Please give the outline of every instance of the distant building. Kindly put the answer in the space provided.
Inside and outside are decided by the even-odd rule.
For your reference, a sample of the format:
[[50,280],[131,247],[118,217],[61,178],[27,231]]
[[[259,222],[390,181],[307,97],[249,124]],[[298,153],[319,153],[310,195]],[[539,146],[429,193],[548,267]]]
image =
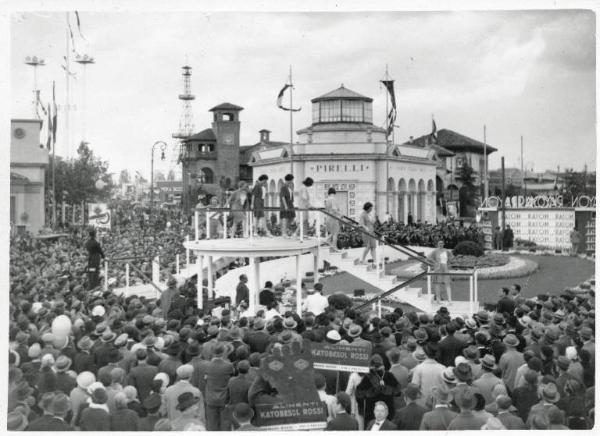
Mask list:
[[[505,168],[505,184],[508,190],[517,190],[512,194],[523,194],[526,186],[528,194],[545,195],[554,195],[560,193],[564,185],[564,174],[554,171],[549,170],[538,172],[524,170],[524,177],[520,169],[514,168]],[[489,171],[490,179],[490,189],[492,194],[500,193],[502,189],[502,174],[500,169]]]
[[437,132],[437,140],[432,134],[424,135],[415,139],[411,138],[406,144],[433,148],[436,153],[436,184],[438,215],[443,214],[444,204],[448,201],[459,201],[458,192],[462,185],[461,181],[457,180],[458,170],[466,161],[474,169],[475,185],[478,186],[482,184],[486,158],[498,149],[489,145],[463,135],[448,129],[442,129]]
[[49,152],[40,142],[40,132],[43,121],[34,119],[12,119],[11,124],[10,163],[10,219],[11,227],[36,233],[45,225],[45,177],[49,162]]
[[158,196],[160,203],[169,203],[180,202],[182,199],[183,184],[181,180],[174,180],[172,181],[159,181],[155,182],[155,190],[155,194],[158,194]]
[[315,180],[310,192],[313,206],[322,206],[329,188],[335,188],[337,205],[342,214],[355,219],[360,215],[366,202],[371,202],[375,207],[375,214],[382,218],[386,213],[405,223],[410,212],[415,220],[435,222],[435,185],[436,165],[433,149],[412,145],[397,145],[389,143],[384,129],[373,124],[372,100],[343,86],[312,100],[312,125],[297,131],[299,141],[291,146],[288,142],[281,146],[259,147],[253,152],[250,164],[253,168],[255,177],[263,173],[269,175],[267,206],[279,207],[279,193],[286,174],[293,173],[296,190],[307,176]]

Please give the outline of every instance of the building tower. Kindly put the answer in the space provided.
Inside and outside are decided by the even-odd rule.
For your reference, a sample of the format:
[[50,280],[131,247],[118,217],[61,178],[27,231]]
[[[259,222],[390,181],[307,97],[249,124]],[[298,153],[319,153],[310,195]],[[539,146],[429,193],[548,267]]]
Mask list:
[[87,87],[86,83],[87,69],[87,65],[94,64],[95,62],[94,58],[86,54],[82,56],[78,54],[74,61],[81,65],[83,69],[82,80],[82,100],[81,123],[81,138],[82,142],[86,142],[86,115]]
[[191,107],[191,101],[195,99],[195,97],[191,92],[191,67],[187,65],[182,66],[183,72],[183,93],[178,96],[178,99],[183,102],[182,112],[179,124],[179,128],[177,132],[172,134],[173,138],[184,139],[192,135],[194,129],[192,108]]
[[216,182],[223,188],[234,188],[239,179],[240,120],[239,122],[239,112],[244,108],[227,102],[214,107],[210,110],[213,114],[212,130],[216,139]]
[[34,75],[34,84],[32,106],[33,104],[33,113],[37,120],[41,119],[39,112],[39,107],[41,103],[39,94],[40,92],[38,88],[38,79],[37,68],[45,65],[45,60],[36,56],[27,56],[24,63],[33,67]]

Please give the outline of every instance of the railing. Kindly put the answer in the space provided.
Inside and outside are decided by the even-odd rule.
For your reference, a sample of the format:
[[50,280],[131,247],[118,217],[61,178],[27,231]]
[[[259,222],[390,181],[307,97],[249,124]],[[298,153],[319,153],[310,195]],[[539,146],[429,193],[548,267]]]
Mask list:
[[431,272],[429,267],[427,271],[427,293],[429,301],[432,295],[431,288],[431,276],[450,276],[469,277],[469,309],[471,313],[474,313],[475,306],[473,305],[478,304],[478,271],[476,268],[471,271],[459,272],[461,271],[441,272]]
[[[160,263],[159,258],[157,255],[152,261],[152,278],[149,277],[139,268],[135,264],[127,262],[125,265],[125,286],[126,292],[129,291],[130,285],[130,268],[133,268],[135,271],[161,294],[163,292],[157,284],[160,280]],[[113,262],[127,260],[131,260],[144,259],[141,257],[116,257],[114,258],[108,258],[104,260],[103,277],[104,275],[104,291],[108,290],[109,262]]]

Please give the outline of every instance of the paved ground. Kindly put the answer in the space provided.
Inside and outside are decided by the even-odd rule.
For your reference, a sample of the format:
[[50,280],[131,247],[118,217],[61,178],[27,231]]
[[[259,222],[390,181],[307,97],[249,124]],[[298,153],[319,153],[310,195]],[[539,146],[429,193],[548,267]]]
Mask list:
[[[498,289],[503,286],[509,286],[514,283],[520,283],[523,295],[527,297],[532,297],[542,293],[559,294],[567,287],[572,287],[588,279],[594,275],[595,267],[594,263],[589,260],[562,256],[525,256],[524,258],[530,259],[538,263],[539,268],[532,276],[515,279],[496,279],[479,281],[479,293],[481,302],[496,302]],[[377,288],[345,272],[322,280],[326,296],[335,292],[343,292],[352,296],[355,289],[365,289],[365,293],[378,292]],[[453,281],[453,298],[464,300],[468,300],[468,281],[464,280]],[[420,281],[410,285],[412,287],[426,287],[426,281]]]

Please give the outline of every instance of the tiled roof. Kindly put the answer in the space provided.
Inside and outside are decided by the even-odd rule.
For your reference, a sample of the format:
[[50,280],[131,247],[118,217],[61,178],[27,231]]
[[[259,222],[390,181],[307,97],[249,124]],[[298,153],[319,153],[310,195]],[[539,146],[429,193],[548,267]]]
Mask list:
[[184,139],[183,142],[198,141],[216,141],[216,138],[214,132],[212,128],[208,128],[187,138]]
[[371,102],[372,98],[364,96],[344,87],[343,83],[340,87],[321,96],[313,99],[312,98],[311,102],[315,102],[320,100],[343,99],[356,99],[365,100]]
[[210,109],[210,111],[223,110],[233,110],[240,111],[244,109],[245,108],[229,103],[230,102],[225,102],[223,103],[218,105]]
[[[450,151],[465,149],[483,152],[484,144],[477,140],[468,137],[448,129],[442,129],[437,132],[437,139],[436,144]],[[432,134],[427,134],[413,140],[412,143],[421,146],[431,145],[433,142]],[[497,148],[491,146],[487,143],[486,148],[487,154],[497,151]]]

